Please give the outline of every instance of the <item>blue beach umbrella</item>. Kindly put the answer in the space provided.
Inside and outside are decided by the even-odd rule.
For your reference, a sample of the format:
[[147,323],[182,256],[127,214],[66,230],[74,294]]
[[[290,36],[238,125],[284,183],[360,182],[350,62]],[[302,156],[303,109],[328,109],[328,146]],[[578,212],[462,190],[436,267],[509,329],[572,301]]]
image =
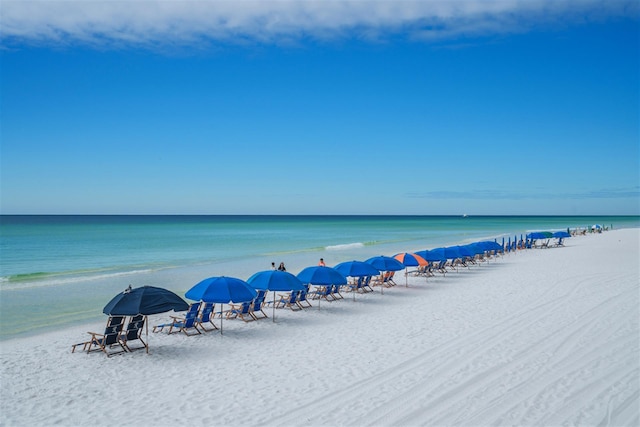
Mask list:
[[458,265],[454,265],[453,260],[460,258],[464,257],[463,256],[459,251],[457,246],[452,246],[448,247],[444,247],[444,254],[446,259],[452,260],[451,265],[456,267],[456,271],[458,271],[457,266]]
[[462,248],[463,253],[467,254],[467,255],[471,260],[475,260],[476,255],[482,254],[484,253],[484,249],[480,248],[476,243],[465,244],[459,247]]
[[444,254],[446,259],[454,259],[461,258],[462,256],[459,251],[457,247],[458,246],[451,246],[449,247],[445,247],[444,250]]
[[[401,262],[396,259],[392,257],[382,256],[377,256],[365,260],[365,262],[371,264],[375,268],[381,272],[386,271],[398,271],[404,269],[405,267]],[[381,293],[382,295],[384,286],[380,286]]]
[[[369,263],[361,261],[354,261],[356,260],[340,263],[333,268],[346,277],[356,277],[375,276],[381,273],[379,270]],[[353,296],[355,302],[355,293],[354,291]],[[382,292],[382,286],[381,288],[381,294]]]
[[392,257],[382,256],[378,256],[367,259],[365,262],[371,264],[375,268],[380,271],[398,271],[404,269],[405,267],[401,262],[396,259]]
[[222,276],[223,277],[211,277],[203,280],[194,286],[186,292],[185,296],[190,299],[198,301],[211,302],[216,303],[245,302],[253,300],[257,294],[255,290],[246,282],[240,279]]
[[471,250],[468,246],[464,245],[460,245],[462,246],[457,246],[458,252],[464,257],[468,257],[473,258],[473,257],[475,254],[475,252]]
[[527,238],[536,239],[545,239],[552,238],[553,236],[553,234],[549,232],[532,232],[527,235]]
[[[324,266],[313,266],[303,269],[297,276],[297,278],[304,283],[321,286],[339,285],[343,285],[347,284],[347,278],[339,272],[333,268]],[[320,308],[320,298],[318,304],[318,308]]]
[[276,270],[268,270],[253,274],[247,281],[254,289],[262,290],[273,291],[274,295],[273,310],[273,322],[275,322],[275,291],[299,291],[304,290],[304,285],[302,281],[289,272]]
[[569,233],[565,231],[558,231],[553,233],[553,237],[556,238],[566,238],[571,237],[570,233]]
[[419,251],[415,253],[420,256],[427,261],[432,262],[438,262],[446,260],[444,253],[444,248],[436,248],[431,250]]
[[314,285],[343,285],[347,283],[346,277],[333,268],[324,266],[312,266],[304,269],[297,275],[297,278],[304,283],[308,283]]
[[366,262],[360,261],[349,261],[338,264],[333,268],[336,270],[346,277],[354,277],[373,276],[377,275],[381,272],[370,264]]
[[566,238],[571,237],[571,234],[566,231],[557,231],[553,233],[553,237],[558,239],[558,245],[563,245],[563,239]]
[[[191,300],[213,303],[227,304],[231,302],[238,303],[251,301],[257,296],[257,292],[246,282],[237,278],[221,276],[222,277],[211,277],[203,280],[194,286],[186,292],[185,296]],[[221,325],[220,332],[223,333],[223,317],[221,313]]]
[[494,250],[499,251],[503,249],[503,246],[502,246],[495,241],[489,241],[487,246],[491,249],[489,250]]
[[479,245],[485,251],[498,251],[496,252],[502,251],[503,247],[498,243],[495,241],[480,241],[482,242],[477,242],[476,245]]

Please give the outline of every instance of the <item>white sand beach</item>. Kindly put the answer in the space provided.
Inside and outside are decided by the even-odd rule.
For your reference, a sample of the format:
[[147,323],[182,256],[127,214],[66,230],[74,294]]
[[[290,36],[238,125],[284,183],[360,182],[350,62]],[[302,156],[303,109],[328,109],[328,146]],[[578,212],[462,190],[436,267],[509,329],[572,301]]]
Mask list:
[[[0,426],[113,426],[250,426],[488,426],[639,426],[640,422],[640,229],[626,229],[569,238],[564,247],[520,251],[477,266],[433,278],[410,277],[406,288],[402,276],[396,278],[399,286],[353,297],[345,292],[345,299],[295,312],[288,309],[277,310],[275,324],[271,318],[247,323],[235,319],[224,322],[224,337],[215,332],[189,337],[179,334],[149,333],[150,354],[140,351],[107,358],[102,352],[71,354],[71,345],[87,338],[87,331],[102,332],[105,323],[85,325],[45,334],[2,342]],[[168,314],[151,317],[150,326],[168,319]]]

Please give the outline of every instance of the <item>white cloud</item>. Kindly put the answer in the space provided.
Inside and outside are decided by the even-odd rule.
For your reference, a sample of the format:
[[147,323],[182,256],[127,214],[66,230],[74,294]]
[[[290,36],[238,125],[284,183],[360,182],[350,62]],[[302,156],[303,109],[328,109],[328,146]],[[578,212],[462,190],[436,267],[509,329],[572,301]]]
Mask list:
[[378,39],[393,36],[430,40],[444,40],[467,36],[477,36],[525,31],[532,26],[572,21],[580,22],[616,16],[637,16],[639,8],[635,0],[410,0],[346,0],[277,0],[259,1],[241,0],[227,1],[137,0],[119,1],[97,0],[3,0],[0,12],[1,39],[4,44],[59,44],[120,45],[197,45],[210,42],[241,43],[245,42],[282,43],[302,38],[327,39],[346,37]]

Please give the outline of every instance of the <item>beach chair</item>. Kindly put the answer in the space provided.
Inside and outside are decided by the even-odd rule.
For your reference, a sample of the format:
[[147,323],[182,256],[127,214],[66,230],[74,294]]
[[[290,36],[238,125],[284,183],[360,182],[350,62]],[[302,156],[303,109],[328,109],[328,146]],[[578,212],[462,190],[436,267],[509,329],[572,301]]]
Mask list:
[[280,296],[280,300],[276,301],[276,308],[289,308],[294,311],[302,309],[297,302],[301,291],[293,291],[288,294]]
[[311,294],[313,299],[324,299],[329,302],[333,302],[336,298],[332,295],[333,289],[333,285],[327,285],[325,286],[318,286],[312,294]]
[[372,287],[371,288],[372,276],[364,276],[363,279],[361,286],[362,293],[363,292],[372,292],[374,291]]
[[353,291],[361,293],[364,293],[372,291],[371,284],[372,279],[371,276],[361,276],[353,278],[353,281],[349,283],[349,292]]
[[[92,332],[88,332],[91,336],[90,340],[80,343],[72,345],[72,354],[78,346],[83,345],[83,351],[89,352],[101,350],[109,357],[116,354],[124,353],[126,350],[120,341],[120,334],[124,325],[125,316],[110,316],[108,320],[103,334]],[[119,350],[111,351],[112,347],[119,347]]]
[[[198,314],[196,318],[196,323],[203,331],[207,332],[215,330],[218,330],[217,326],[213,322],[214,311],[215,307],[215,303],[203,302],[201,306]],[[208,330],[204,325],[208,323],[214,328]]]
[[251,311],[251,307],[252,301],[244,302],[238,305],[236,304],[230,304],[230,309],[226,313],[226,319],[234,319],[240,317],[243,321],[247,322],[252,321],[257,319]]
[[256,320],[263,318],[268,318],[268,317],[262,308],[265,303],[265,299],[267,291],[265,290],[258,290],[256,298],[250,303],[250,313],[252,317]]
[[363,277],[355,277],[350,279],[347,286],[348,286],[348,292],[355,292],[359,291],[362,285]]
[[309,293],[309,284],[306,284],[304,288],[299,294],[298,298],[296,302],[298,306],[302,309],[305,308],[312,307],[312,305],[308,299]]
[[336,300],[340,299],[344,299],[344,297],[340,292],[340,288],[343,286],[341,285],[333,285],[331,291],[331,296]]
[[[120,334],[120,340],[123,346],[127,351],[131,352],[135,350],[141,349],[145,348],[148,354],[148,344],[143,341],[141,337],[145,323],[146,319],[144,315],[139,314],[131,317],[128,323],[125,331]],[[131,348],[130,343],[135,341],[139,341],[142,345],[142,347],[137,347]]]
[[439,273],[443,274],[443,277],[448,272],[447,267],[447,260],[441,260],[438,264],[436,268]]
[[163,331],[164,327],[169,327],[169,334],[173,333],[175,328],[177,332],[182,332],[188,336],[199,334],[201,333],[197,326],[197,320],[200,304],[199,302],[191,304],[185,316],[183,317],[171,316],[172,320],[170,323],[163,324],[154,326],[153,332]]
[[388,288],[389,287],[395,286],[395,282],[393,282],[392,277],[395,272],[388,271],[375,278],[372,284],[374,286],[383,286]]
[[384,274],[381,274],[377,276],[373,277],[370,283],[370,286],[374,287],[383,285],[384,281]]

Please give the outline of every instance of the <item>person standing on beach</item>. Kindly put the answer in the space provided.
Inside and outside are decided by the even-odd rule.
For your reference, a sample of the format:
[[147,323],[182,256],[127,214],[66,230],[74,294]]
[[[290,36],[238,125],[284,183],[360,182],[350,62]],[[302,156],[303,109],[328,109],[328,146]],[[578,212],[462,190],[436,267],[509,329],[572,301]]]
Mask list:
[[319,266],[326,266],[325,262],[324,262],[323,258],[320,258],[318,265]]
[[286,270],[285,266],[283,262],[281,262],[278,268],[279,271],[286,271]]

